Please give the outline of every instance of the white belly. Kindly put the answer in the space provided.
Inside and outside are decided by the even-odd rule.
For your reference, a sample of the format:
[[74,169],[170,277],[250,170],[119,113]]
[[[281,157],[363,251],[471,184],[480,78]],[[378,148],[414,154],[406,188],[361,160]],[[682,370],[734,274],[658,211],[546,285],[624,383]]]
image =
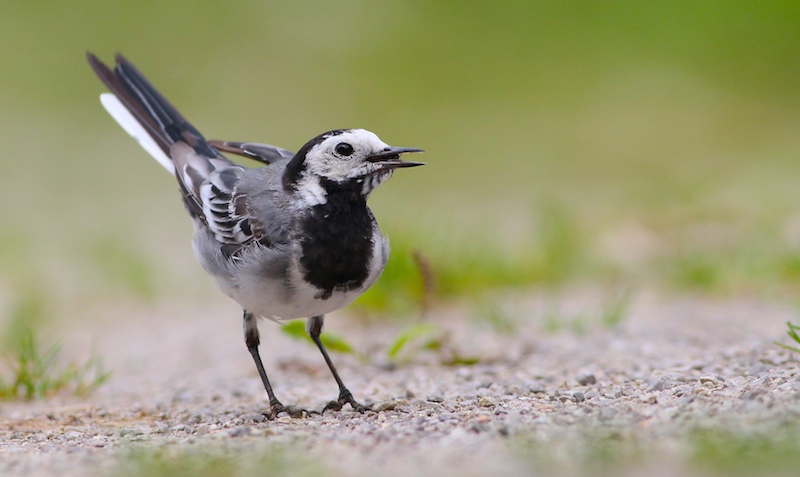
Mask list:
[[356,299],[364,290],[355,290],[347,292],[335,292],[327,299],[318,298],[321,291],[313,287],[294,288],[290,300],[283,300],[276,298],[286,293],[282,285],[268,282],[254,283],[249,286],[240,286],[234,289],[219,281],[216,283],[224,293],[236,301],[246,310],[262,317],[277,321],[318,316],[326,314],[346,306]]
[[388,257],[388,241],[377,232],[374,238],[376,242],[370,264],[368,277],[360,288],[347,291],[335,291],[323,300],[323,291],[309,284],[303,280],[296,254],[291,252],[281,257],[292,257],[286,269],[294,271],[289,273],[270,273],[265,263],[273,263],[279,255],[274,251],[262,249],[257,259],[251,256],[244,260],[232,263],[215,255],[215,260],[209,260],[209,255],[200,253],[195,241],[195,255],[222,292],[237,302],[247,311],[259,316],[278,321],[299,318],[305,318],[323,315],[347,306],[372,285],[378,278],[385,267]]

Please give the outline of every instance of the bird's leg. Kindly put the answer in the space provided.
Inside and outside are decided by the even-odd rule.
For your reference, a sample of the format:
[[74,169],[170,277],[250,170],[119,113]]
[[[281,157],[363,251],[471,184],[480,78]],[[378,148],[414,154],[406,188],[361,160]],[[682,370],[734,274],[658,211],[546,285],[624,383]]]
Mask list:
[[323,414],[327,409],[340,410],[344,404],[350,404],[353,409],[363,414],[367,407],[357,402],[342,381],[331,359],[320,338],[324,321],[324,316],[318,316],[307,319],[307,332],[322,354],[339,388],[339,395],[337,400],[329,402],[322,410]]
[[271,414],[270,418],[274,418],[281,412],[287,412],[293,417],[301,417],[304,411],[289,407],[285,407],[276,397],[268,378],[259,354],[258,347],[260,343],[260,337],[257,325],[257,319],[253,314],[245,310],[243,314],[243,325],[245,342],[248,350],[252,356],[269,399]]

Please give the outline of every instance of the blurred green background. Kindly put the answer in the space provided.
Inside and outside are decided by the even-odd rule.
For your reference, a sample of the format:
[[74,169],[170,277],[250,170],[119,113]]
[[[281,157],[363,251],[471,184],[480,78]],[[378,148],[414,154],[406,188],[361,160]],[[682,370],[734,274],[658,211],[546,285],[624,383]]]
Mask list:
[[191,230],[173,182],[102,110],[97,97],[104,89],[84,60],[88,49],[107,61],[121,51],[209,138],[270,142],[295,150],[320,131],[343,127],[370,128],[391,144],[425,148],[427,167],[402,172],[372,196],[372,207],[395,248],[392,264],[379,286],[361,302],[368,311],[393,312],[422,293],[412,252],[418,250],[435,278],[439,297],[476,296],[506,287],[563,286],[586,283],[720,294],[745,293],[790,296],[800,288],[800,10],[798,2],[472,1],[319,2],[236,0],[179,2],[5,1],[0,18],[0,123],[6,143],[1,171],[0,294],[5,308],[25,294],[44,296],[60,313],[78,315],[95,305],[170,299],[223,300],[193,261],[189,244]]

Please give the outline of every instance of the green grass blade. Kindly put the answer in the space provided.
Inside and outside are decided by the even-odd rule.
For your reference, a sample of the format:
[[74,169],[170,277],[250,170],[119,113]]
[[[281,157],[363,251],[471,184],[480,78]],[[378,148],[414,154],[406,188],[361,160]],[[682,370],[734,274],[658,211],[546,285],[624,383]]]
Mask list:
[[395,360],[406,347],[411,343],[425,337],[431,337],[439,333],[439,331],[437,327],[430,323],[417,323],[405,328],[390,346],[387,351],[388,360]]
[[[342,337],[334,334],[323,332],[320,337],[323,344],[327,350],[347,354],[357,354],[354,348]],[[281,332],[292,338],[313,343],[306,330],[306,325],[304,320],[293,320],[281,326]]]

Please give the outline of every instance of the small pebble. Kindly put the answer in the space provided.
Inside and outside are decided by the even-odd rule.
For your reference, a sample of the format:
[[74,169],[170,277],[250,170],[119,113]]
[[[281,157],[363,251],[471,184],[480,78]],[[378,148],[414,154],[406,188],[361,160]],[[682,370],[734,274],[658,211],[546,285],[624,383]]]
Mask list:
[[140,436],[144,434],[143,430],[132,428],[122,428],[124,429],[120,429],[119,434],[120,437],[133,436]]
[[534,393],[544,393],[546,390],[544,383],[540,381],[534,381],[526,384],[526,386],[529,392]]
[[647,392],[660,391],[669,388],[669,383],[667,379],[662,376],[651,383],[649,387],[647,388]]
[[594,374],[590,373],[584,373],[577,375],[576,380],[579,384],[583,386],[596,384],[597,380]]
[[750,369],[748,373],[751,376],[753,376],[768,372],[769,372],[770,368],[767,366],[763,364],[758,364]]
[[372,408],[373,411],[379,413],[396,409],[398,403],[395,401],[385,401],[374,405]]
[[236,427],[228,431],[228,435],[232,437],[237,437],[246,436],[251,434],[251,429],[248,427],[241,426],[243,427]]
[[478,401],[478,405],[482,407],[494,407],[498,404],[496,402],[493,398],[489,397],[480,397]]

